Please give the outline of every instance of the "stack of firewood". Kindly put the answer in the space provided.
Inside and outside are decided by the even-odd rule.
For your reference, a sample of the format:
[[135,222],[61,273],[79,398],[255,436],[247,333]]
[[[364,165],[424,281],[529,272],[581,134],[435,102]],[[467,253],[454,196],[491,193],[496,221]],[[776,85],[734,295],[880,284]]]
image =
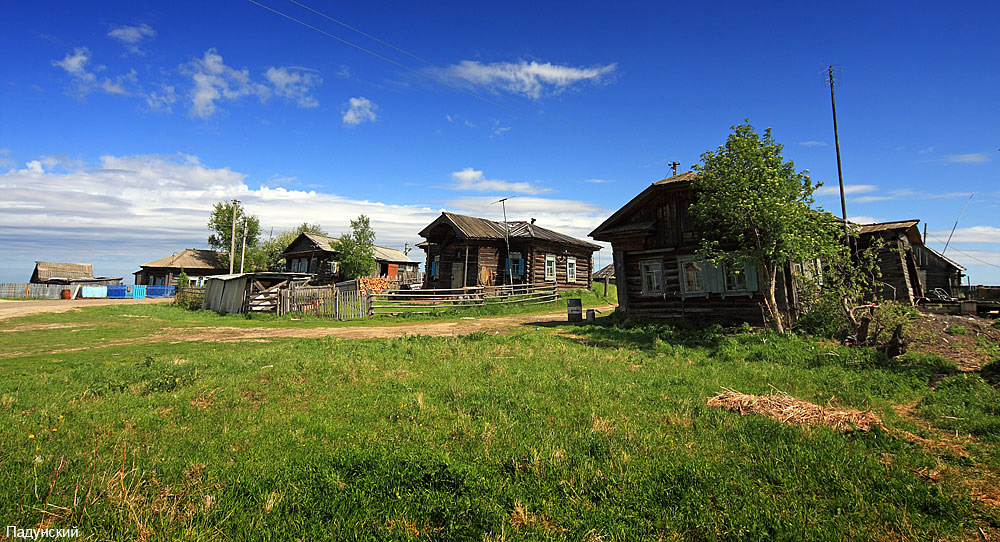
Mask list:
[[387,278],[381,277],[366,277],[357,279],[358,289],[374,292],[381,292],[392,288],[393,286],[392,282]]

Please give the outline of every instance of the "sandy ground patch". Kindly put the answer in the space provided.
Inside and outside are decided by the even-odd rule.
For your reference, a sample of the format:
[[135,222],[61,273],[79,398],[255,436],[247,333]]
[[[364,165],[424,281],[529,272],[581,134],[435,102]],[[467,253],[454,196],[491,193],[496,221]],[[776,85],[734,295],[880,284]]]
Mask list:
[[17,317],[43,313],[62,313],[86,307],[109,305],[128,305],[172,302],[173,298],[149,298],[147,299],[86,299],[64,300],[36,300],[14,301],[0,300],[0,320]]

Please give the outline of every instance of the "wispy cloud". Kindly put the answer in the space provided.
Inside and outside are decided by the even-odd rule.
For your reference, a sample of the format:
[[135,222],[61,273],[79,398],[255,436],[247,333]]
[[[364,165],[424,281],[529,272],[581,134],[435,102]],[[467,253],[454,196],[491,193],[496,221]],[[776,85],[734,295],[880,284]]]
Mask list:
[[945,162],[960,164],[976,164],[985,163],[990,161],[990,156],[985,153],[968,153],[964,154],[956,154],[945,156]]
[[[848,195],[873,192],[879,189],[876,185],[862,184],[857,185],[847,184],[844,188],[845,195]],[[814,194],[817,196],[822,196],[839,195],[840,193],[839,184],[831,184],[822,186],[816,190]]]
[[[993,226],[987,226],[983,225],[956,229],[952,238],[952,242],[973,243],[995,243],[1000,244],[1000,228]],[[928,234],[938,238],[943,239],[947,239],[951,230],[932,231]]]
[[349,108],[343,112],[343,122],[345,125],[354,126],[367,122],[375,122],[377,119],[376,111],[378,108],[377,104],[364,97],[355,97],[349,99]]
[[823,141],[813,140],[804,141],[799,143],[799,145],[807,147],[825,147],[829,145]]
[[552,190],[529,182],[511,182],[495,179],[487,179],[482,171],[468,167],[455,172],[450,175],[454,183],[448,187],[457,190],[504,193],[539,194]]
[[189,113],[192,117],[206,119],[215,114],[218,108],[217,103],[224,100],[235,101],[247,96],[256,96],[262,104],[274,96],[294,101],[299,107],[308,108],[316,107],[318,103],[311,93],[313,89],[322,83],[322,79],[313,70],[297,67],[271,67],[265,72],[264,81],[259,81],[252,78],[247,68],[238,69],[228,66],[215,48],[206,51],[202,57],[181,66],[181,71],[190,77],[192,87],[188,94],[191,101]]
[[906,189],[896,189],[885,194],[864,196],[852,198],[852,202],[862,203],[866,203],[904,199],[922,200],[943,199],[949,199],[969,196],[970,192],[959,192],[937,193],[923,192]]
[[152,38],[156,36],[156,31],[147,24],[143,23],[135,26],[128,26],[124,25],[113,28],[107,35],[119,42],[124,46],[128,52],[135,54],[144,55],[144,53],[139,46],[140,42],[147,38]]
[[879,218],[874,217],[865,215],[859,215],[855,216],[849,216],[848,220],[856,224],[869,224],[883,222],[883,220]]
[[503,91],[536,99],[548,94],[558,94],[580,83],[586,82],[597,83],[604,81],[617,70],[617,63],[587,67],[577,67],[532,61],[483,63],[476,61],[466,60],[445,69],[450,76],[498,91]]
[[587,179],[582,182],[594,184],[602,184],[614,182],[612,180],[600,179]]

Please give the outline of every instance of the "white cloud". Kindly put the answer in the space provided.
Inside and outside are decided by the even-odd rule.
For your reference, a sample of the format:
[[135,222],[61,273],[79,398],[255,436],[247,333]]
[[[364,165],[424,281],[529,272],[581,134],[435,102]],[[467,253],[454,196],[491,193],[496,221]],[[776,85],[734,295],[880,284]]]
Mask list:
[[924,200],[933,199],[946,199],[962,197],[967,197],[971,193],[967,192],[932,193],[916,191],[908,189],[898,189],[890,191],[884,195],[871,195],[852,198],[852,202],[862,203],[866,203],[904,199]]
[[14,161],[9,156],[11,152],[9,148],[0,148],[0,167],[5,167],[13,165]]
[[945,161],[950,163],[967,164],[975,164],[989,162],[991,158],[985,153],[967,153],[965,154],[959,154],[949,155],[945,157]]
[[507,132],[511,130],[511,127],[507,126],[495,126],[493,130],[493,136],[501,136],[505,134]]
[[849,216],[848,220],[853,223],[858,224],[870,224],[884,222],[881,218],[863,215],[858,215],[856,216]]
[[354,126],[358,125],[364,122],[374,122],[378,119],[375,112],[378,108],[377,105],[366,98],[362,97],[357,97],[349,99],[349,106],[343,115],[343,123],[347,125]]
[[123,44],[129,52],[137,54],[144,54],[139,47],[140,42],[146,38],[151,38],[156,36],[156,31],[147,24],[143,23],[136,26],[121,26],[113,28],[107,35]]
[[[865,184],[861,185],[846,184],[844,188],[845,195],[873,192],[879,188],[875,185],[869,185]],[[822,196],[839,195],[840,193],[839,184],[826,184],[815,191],[815,196]]]
[[934,146],[931,146],[918,150],[918,154],[927,154],[932,152],[936,149],[935,148]]
[[799,145],[807,147],[825,147],[828,145],[826,142],[815,140],[804,141],[799,143]]
[[440,210],[421,206],[390,205],[375,201],[349,199],[335,194],[273,187],[249,188],[246,175],[226,167],[214,168],[201,163],[197,157],[182,155],[146,155],[138,156],[102,156],[97,169],[82,167],[66,172],[49,172],[44,165],[45,159],[32,160],[22,169],[0,173],[0,245],[5,249],[3,269],[12,260],[25,267],[25,277],[11,276],[7,279],[25,281],[35,259],[93,262],[100,273],[126,274],[136,270],[139,264],[185,248],[205,246],[208,233],[205,225],[214,202],[237,198],[269,228],[274,226],[276,232],[306,222],[318,222],[335,235],[350,228],[347,221],[363,213],[370,217],[380,244],[397,248],[420,241],[416,233],[440,214]]
[[455,184],[448,187],[456,190],[475,191],[483,192],[490,191],[502,193],[540,194],[551,190],[528,182],[508,182],[504,180],[496,180],[486,179],[483,171],[467,167],[450,175]]
[[310,93],[323,82],[320,76],[313,70],[296,67],[271,67],[266,71],[265,77],[272,85],[276,95],[293,100],[302,108],[313,108],[319,105],[318,101]]
[[582,182],[584,182],[592,184],[604,184],[613,182],[612,180],[600,179],[587,179]]
[[[68,53],[61,61],[53,60],[52,65],[59,67],[72,77],[80,96],[84,97],[96,89],[102,90],[108,94],[129,96],[134,92],[128,87],[137,88],[138,84],[137,72],[133,69],[122,75],[117,75],[113,79],[109,77],[99,80],[96,74],[88,68],[91,60],[90,50],[86,47],[76,47],[72,53]],[[97,71],[105,68],[102,66],[97,66]]]
[[[952,238],[952,242],[960,243],[1000,243],[1000,228],[993,226],[971,226],[973,227],[959,228],[956,229]],[[950,230],[931,231],[929,235],[939,239],[946,240],[950,234]]]
[[172,112],[172,104],[176,102],[177,96],[175,87],[170,85],[160,84],[160,91],[150,91],[144,95],[147,107],[151,111],[168,112]]
[[587,82],[599,83],[604,80],[618,68],[616,63],[601,66],[585,67],[562,66],[550,63],[541,63],[533,61],[483,63],[476,61],[466,60],[445,69],[448,74],[463,80],[498,91],[505,91],[537,99],[546,94],[558,94],[578,83]]

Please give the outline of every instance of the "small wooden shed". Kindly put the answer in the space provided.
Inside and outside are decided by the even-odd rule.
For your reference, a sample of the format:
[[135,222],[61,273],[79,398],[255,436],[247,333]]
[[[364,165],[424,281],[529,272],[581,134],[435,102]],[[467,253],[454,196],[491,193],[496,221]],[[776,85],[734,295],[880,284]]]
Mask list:
[[121,284],[122,277],[94,277],[92,264],[83,264],[36,261],[29,283],[38,284],[59,284],[87,286],[104,286]]

